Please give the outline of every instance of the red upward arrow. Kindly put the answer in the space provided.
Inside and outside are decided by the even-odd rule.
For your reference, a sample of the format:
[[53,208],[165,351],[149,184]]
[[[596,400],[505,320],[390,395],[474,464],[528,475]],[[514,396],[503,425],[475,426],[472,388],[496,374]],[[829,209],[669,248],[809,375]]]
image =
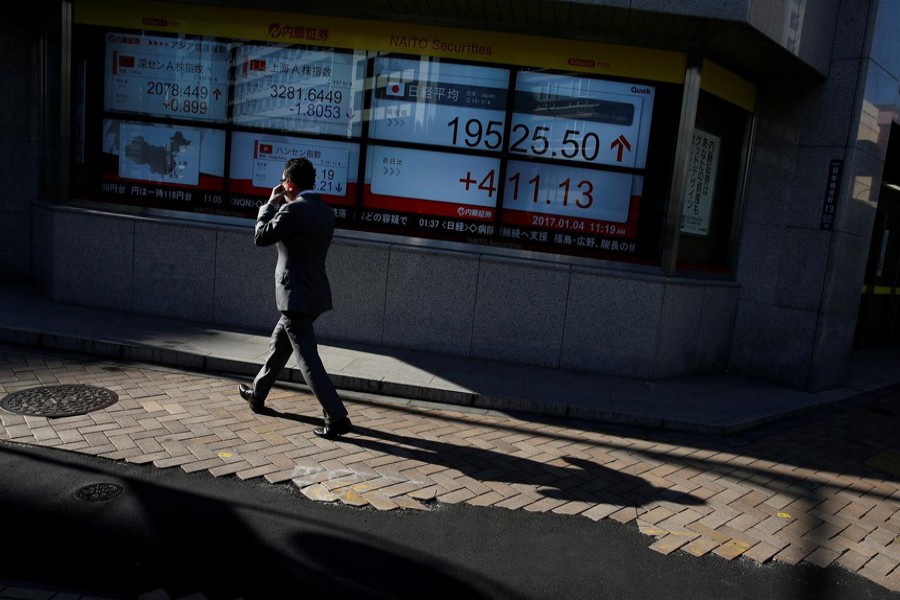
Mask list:
[[617,139],[612,142],[610,148],[613,149],[617,149],[617,162],[621,162],[624,150],[626,149],[630,151],[631,149],[631,145],[624,135],[620,135]]

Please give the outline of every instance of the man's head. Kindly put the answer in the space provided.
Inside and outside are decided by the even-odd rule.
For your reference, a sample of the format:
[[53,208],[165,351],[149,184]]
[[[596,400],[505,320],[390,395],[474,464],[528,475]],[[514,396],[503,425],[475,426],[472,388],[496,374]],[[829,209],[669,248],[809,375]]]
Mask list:
[[302,157],[289,159],[286,163],[283,173],[285,190],[289,193],[296,194],[306,190],[314,189],[316,178],[316,170],[312,163],[307,159]]

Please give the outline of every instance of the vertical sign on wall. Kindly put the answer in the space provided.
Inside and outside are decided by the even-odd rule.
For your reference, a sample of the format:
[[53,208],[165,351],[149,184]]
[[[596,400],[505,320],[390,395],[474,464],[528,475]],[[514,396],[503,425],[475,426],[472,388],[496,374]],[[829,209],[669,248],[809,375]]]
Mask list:
[[843,160],[832,160],[829,167],[825,194],[820,225],[820,230],[831,230],[833,229],[837,195],[840,188]]
[[705,236],[709,234],[710,215],[714,196],[717,168],[721,143],[721,138],[695,128],[690,151],[687,180],[685,186],[685,197],[682,217],[681,232],[692,235]]

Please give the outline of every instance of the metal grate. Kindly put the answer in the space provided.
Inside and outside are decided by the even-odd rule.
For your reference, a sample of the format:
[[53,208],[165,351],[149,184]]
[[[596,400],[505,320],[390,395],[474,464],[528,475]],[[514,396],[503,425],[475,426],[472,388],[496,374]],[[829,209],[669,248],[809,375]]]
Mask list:
[[119,495],[123,490],[122,486],[112,483],[102,482],[104,483],[94,483],[86,485],[78,489],[74,494],[77,499],[89,502],[95,502],[107,500]]
[[0,407],[11,413],[32,416],[39,416],[52,418],[79,415],[105,408],[117,402],[118,398],[117,394],[107,389],[83,384],[70,384],[26,389],[9,394],[0,401]]

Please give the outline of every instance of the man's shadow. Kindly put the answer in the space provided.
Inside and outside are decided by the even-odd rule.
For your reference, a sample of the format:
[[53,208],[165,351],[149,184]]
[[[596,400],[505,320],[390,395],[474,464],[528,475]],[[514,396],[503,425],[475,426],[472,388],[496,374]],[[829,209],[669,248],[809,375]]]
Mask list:
[[[474,446],[461,446],[437,440],[411,437],[355,425],[353,433],[343,436],[341,441],[374,451],[456,470],[479,482],[492,481],[510,484],[522,484],[533,488],[538,495],[559,500],[638,507],[659,501],[695,506],[703,504],[703,500],[690,494],[656,486],[639,477],[610,468],[585,459],[571,456],[559,456],[564,465],[550,464]],[[311,424],[320,423],[321,419],[275,411],[267,408],[266,413],[272,416]]]

